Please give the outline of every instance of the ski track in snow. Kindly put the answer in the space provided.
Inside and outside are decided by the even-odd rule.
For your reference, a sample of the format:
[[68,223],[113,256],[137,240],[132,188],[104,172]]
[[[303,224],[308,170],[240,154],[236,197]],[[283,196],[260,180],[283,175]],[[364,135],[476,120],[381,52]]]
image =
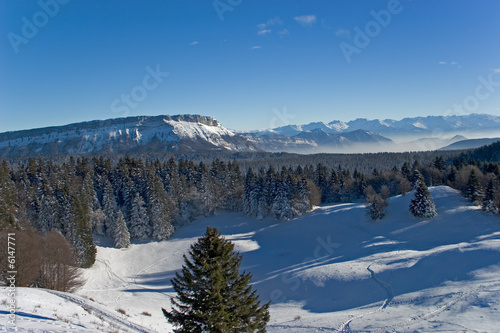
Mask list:
[[[483,284],[467,292],[457,292],[439,295],[424,297],[417,297],[404,301],[395,301],[391,303],[397,305],[418,303],[422,301],[434,298],[441,298],[443,301],[450,298],[452,299],[436,307],[438,308],[429,312],[422,312],[399,323],[379,328],[374,328],[369,331],[372,332],[413,332],[417,331],[413,327],[429,321],[445,311],[451,310],[453,306],[463,300],[466,300],[470,298],[478,298],[477,294],[481,291],[487,290],[491,288],[499,287],[500,283],[496,282],[492,282],[492,284],[486,285]],[[351,330],[350,325],[354,320],[358,320],[384,310],[389,305],[386,299],[383,305],[376,310],[355,316],[345,321],[335,332],[341,333],[356,332]],[[451,326],[456,326],[461,330],[468,332],[481,332],[459,324],[445,321],[440,321],[441,323],[445,323]],[[376,281],[382,282],[382,286],[386,285],[390,288],[390,285],[380,280]],[[374,306],[373,306],[358,308],[361,309],[366,309]],[[367,267],[372,275],[372,270],[368,268]],[[376,278],[373,273],[372,278]],[[278,327],[276,325],[272,327]]]
[[370,268],[370,264],[367,268],[367,269],[370,273],[371,278],[378,284],[383,288],[385,289],[388,295],[388,297],[384,302],[380,309],[382,310],[386,308],[392,300],[394,298],[394,294],[391,285],[379,279],[375,276],[375,272]]
[[[477,295],[480,291],[495,287],[500,286],[500,283],[497,282],[490,285],[480,285],[472,290],[467,292],[459,292],[447,294],[440,296],[443,298],[451,297],[452,299],[440,306],[436,310],[429,312],[423,312],[416,316],[410,318],[407,323],[402,323],[390,326],[384,328],[386,331],[389,327],[395,332],[406,330],[411,330],[411,327],[416,325],[423,321],[427,321],[437,316],[441,313],[449,310],[456,304],[461,300],[465,300],[472,297],[477,297]],[[416,298],[411,301],[414,302],[421,300],[421,298]],[[467,327],[467,331],[478,332],[478,331],[468,328]],[[450,324],[464,327],[456,323],[448,323]]]
[[[85,333],[93,332],[90,330],[81,325],[73,324],[50,318],[39,317],[29,314],[25,314],[22,312],[18,312],[16,315],[16,326],[4,326],[0,323],[0,331],[3,332],[60,332]],[[43,331],[40,329],[24,329],[20,330],[17,326],[21,326],[25,327],[29,325],[28,323],[33,324],[39,326],[42,321],[45,328]],[[50,326],[54,330],[47,331],[45,327]]]
[[384,310],[394,298],[394,294],[391,285],[379,279],[375,276],[375,272],[369,267],[374,264],[370,264],[366,269],[369,271],[371,278],[387,292],[388,297],[378,309],[364,314],[361,314],[355,317],[351,318],[344,322],[341,326],[336,332],[351,332],[350,325],[353,320],[360,319],[364,317],[375,313]]
[[[137,281],[140,275],[141,275],[154,268],[158,266],[163,262],[171,257],[171,255],[163,257],[163,258],[156,261],[152,264],[146,267],[141,270],[132,278],[133,282],[133,284],[139,288],[146,290],[164,295],[168,295],[167,294],[166,292],[159,291],[155,289],[151,288],[145,287]],[[177,254],[174,251],[173,255]]]
[[76,296],[66,293],[62,293],[55,291],[51,290],[47,290],[47,292],[62,298],[68,301],[72,302],[85,308],[90,310],[104,320],[112,323],[117,324],[126,332],[132,332],[149,333],[154,332],[142,326],[127,320],[122,319],[120,316],[110,311],[106,311],[95,306],[81,297]]

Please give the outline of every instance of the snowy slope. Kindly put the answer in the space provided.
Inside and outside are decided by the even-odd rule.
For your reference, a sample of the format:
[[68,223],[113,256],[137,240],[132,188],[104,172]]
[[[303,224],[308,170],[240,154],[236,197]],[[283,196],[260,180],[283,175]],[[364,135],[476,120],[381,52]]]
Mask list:
[[[97,264],[84,272],[88,283],[76,293],[93,300],[117,315],[116,309],[125,309],[130,321],[154,331],[167,331],[171,328],[161,314],[161,307],[169,307],[169,296],[173,295],[170,280],[182,265],[182,256],[196,239],[203,234],[207,225],[218,227],[226,237],[234,241],[244,256],[243,268],[253,273],[253,281],[263,300],[273,300],[268,332],[385,332],[446,331],[495,332],[499,328],[498,310],[500,306],[500,220],[498,216],[488,215],[472,205],[453,189],[443,186],[430,188],[439,213],[438,217],[430,221],[412,219],[408,211],[411,195],[391,197],[386,218],[376,224],[368,219],[363,204],[342,204],[319,207],[305,216],[282,224],[270,219],[257,221],[236,213],[225,214],[198,221],[175,232],[174,237],[167,241],[132,245],[129,249],[119,250],[104,246],[98,246]],[[34,308],[20,306],[22,311],[30,313]]]

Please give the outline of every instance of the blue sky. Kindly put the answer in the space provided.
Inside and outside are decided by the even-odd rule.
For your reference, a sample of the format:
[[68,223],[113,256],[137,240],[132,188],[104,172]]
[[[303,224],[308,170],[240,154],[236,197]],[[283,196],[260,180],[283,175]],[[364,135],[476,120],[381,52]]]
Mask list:
[[228,128],[244,130],[265,128],[316,121],[351,120],[359,117],[399,119],[416,116],[479,113],[500,114],[500,2],[496,0],[471,1],[459,0],[392,0],[388,1],[326,0],[290,1],[236,0],[128,1],[65,0],[15,1],[0,0],[0,132],[124,116],[193,113],[213,116]]

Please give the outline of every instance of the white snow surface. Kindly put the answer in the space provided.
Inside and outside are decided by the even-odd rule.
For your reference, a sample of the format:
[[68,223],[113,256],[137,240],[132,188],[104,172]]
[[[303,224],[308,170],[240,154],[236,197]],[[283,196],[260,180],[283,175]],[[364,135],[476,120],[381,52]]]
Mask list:
[[215,126],[211,126],[204,124],[200,123],[196,123],[184,121],[165,120],[163,121],[173,127],[173,131],[178,137],[183,138],[198,139],[200,138],[212,144],[216,145],[229,146],[229,144],[221,137],[226,136],[236,136],[233,132],[227,129],[220,125]]
[[[102,245],[98,247],[97,262],[92,268],[84,270],[86,284],[73,295],[18,287],[17,330],[33,332],[96,332],[172,332],[172,327],[161,314],[161,307],[170,308],[169,298],[174,295],[170,280],[180,269],[190,245],[204,233],[207,225],[217,226],[244,256],[241,268],[252,273],[252,280],[263,301],[273,300],[268,332],[497,332],[500,326],[498,313],[500,306],[500,218],[483,212],[466,200],[456,191],[447,186],[429,188],[439,213],[434,220],[417,220],[411,216],[408,209],[412,194],[390,198],[386,218],[374,223],[367,217],[365,205],[357,203],[320,206],[305,216],[286,222],[279,223],[271,219],[258,221],[237,213],[225,213],[198,221],[177,230],[171,239],[163,242],[135,243],[128,249],[120,250]],[[6,325],[6,314],[0,310],[0,331],[14,331],[14,327]],[[118,309],[124,310],[126,315],[119,313]]]

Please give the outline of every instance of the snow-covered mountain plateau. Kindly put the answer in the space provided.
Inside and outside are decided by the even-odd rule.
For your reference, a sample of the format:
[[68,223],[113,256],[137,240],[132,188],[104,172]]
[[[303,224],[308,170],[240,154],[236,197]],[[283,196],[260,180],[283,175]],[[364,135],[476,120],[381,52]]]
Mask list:
[[240,151],[250,151],[257,150],[257,148],[237,134],[225,128],[214,118],[196,115],[177,115],[175,116],[133,117],[78,123],[64,126],[0,133],[0,156],[9,157],[44,155],[99,153],[117,153],[181,151],[212,151],[217,150]]

